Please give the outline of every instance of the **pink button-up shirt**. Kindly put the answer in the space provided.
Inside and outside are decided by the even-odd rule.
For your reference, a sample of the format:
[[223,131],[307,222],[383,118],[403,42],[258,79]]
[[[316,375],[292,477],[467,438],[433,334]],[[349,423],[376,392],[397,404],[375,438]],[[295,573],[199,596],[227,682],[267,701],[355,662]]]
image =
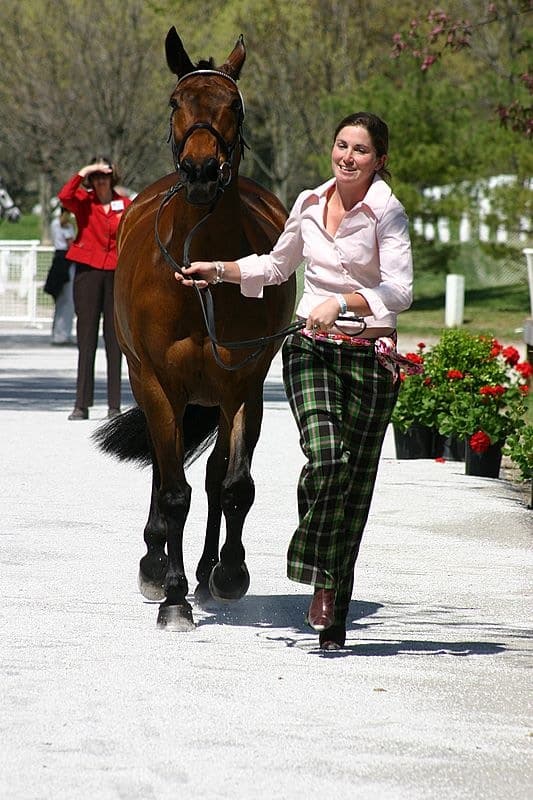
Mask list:
[[[305,261],[304,290],[297,308],[297,315],[305,319],[311,310],[332,294],[357,292],[365,298],[372,312],[371,316],[364,317],[370,334],[372,328],[396,328],[396,314],[408,308],[412,301],[412,254],[406,213],[386,182],[376,175],[364,199],[347,212],[334,237],[325,229],[324,214],[328,192],[334,184],[333,178],[315,189],[302,192],[295,202],[284,229],[270,254],[248,256],[237,260],[241,273],[241,293],[249,297],[261,297],[264,285],[283,283],[295,271],[301,262]],[[343,330],[351,327],[343,322]]]

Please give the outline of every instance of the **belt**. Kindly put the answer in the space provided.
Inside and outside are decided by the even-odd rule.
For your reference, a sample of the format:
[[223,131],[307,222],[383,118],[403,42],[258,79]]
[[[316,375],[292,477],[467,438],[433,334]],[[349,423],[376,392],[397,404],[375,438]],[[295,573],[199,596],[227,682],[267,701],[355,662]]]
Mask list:
[[320,331],[315,332],[304,329],[299,334],[313,340],[324,341],[339,345],[343,344],[355,347],[373,347],[377,359],[382,366],[392,373],[394,383],[398,378],[398,366],[402,368],[407,374],[421,374],[423,370],[423,364],[414,362],[405,356],[397,352],[396,345],[396,337],[380,337],[376,339],[364,338],[345,334]]

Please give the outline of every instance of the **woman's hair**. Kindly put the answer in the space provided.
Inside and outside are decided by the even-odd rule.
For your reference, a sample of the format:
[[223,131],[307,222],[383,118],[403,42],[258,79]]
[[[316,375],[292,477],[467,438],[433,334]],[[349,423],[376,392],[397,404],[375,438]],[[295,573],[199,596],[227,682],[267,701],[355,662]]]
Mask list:
[[[119,178],[118,173],[116,167],[108,156],[104,155],[95,155],[89,163],[93,164],[102,162],[107,164],[112,170],[111,181],[111,186],[114,187],[118,182]],[[89,174],[88,179],[88,183],[90,186],[90,180],[91,176]]]
[[[351,126],[365,127],[369,134],[378,157],[388,154],[389,133],[387,124],[379,117],[369,112],[356,112],[347,116],[339,122],[335,130],[333,141],[335,142],[339,133],[344,127]],[[377,173],[384,178],[391,178],[390,173],[384,165]]]

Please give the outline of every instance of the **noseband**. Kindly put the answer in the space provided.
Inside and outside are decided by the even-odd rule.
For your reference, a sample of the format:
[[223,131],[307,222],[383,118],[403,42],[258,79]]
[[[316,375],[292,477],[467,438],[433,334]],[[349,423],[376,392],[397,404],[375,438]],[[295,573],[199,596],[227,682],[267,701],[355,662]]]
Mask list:
[[232,84],[238,93],[239,101],[237,132],[233,142],[228,142],[210,122],[196,122],[187,129],[180,141],[176,142],[172,127],[172,119],[176,109],[171,110],[170,127],[168,140],[171,141],[175,172],[183,171],[181,159],[184,148],[191,135],[198,130],[206,130],[214,137],[221,149],[226,160],[218,166],[218,185],[223,190],[228,186],[232,178],[232,168],[233,158],[236,146],[239,145],[242,158],[244,154],[244,149],[248,146],[245,141],[242,130],[245,113],[244,100],[235,80],[225,73],[218,70],[205,69],[189,73],[178,80],[176,88],[183,82],[198,75],[216,75],[224,78]]

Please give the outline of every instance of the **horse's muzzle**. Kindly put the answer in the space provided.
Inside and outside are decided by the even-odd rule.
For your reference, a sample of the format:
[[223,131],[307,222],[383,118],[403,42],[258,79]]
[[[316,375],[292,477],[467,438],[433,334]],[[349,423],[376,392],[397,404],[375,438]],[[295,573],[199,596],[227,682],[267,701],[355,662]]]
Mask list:
[[220,174],[218,161],[214,158],[210,158],[204,161],[195,163],[191,158],[187,157],[180,163],[178,172],[186,191],[187,201],[193,204],[210,204],[215,198],[219,188]]

